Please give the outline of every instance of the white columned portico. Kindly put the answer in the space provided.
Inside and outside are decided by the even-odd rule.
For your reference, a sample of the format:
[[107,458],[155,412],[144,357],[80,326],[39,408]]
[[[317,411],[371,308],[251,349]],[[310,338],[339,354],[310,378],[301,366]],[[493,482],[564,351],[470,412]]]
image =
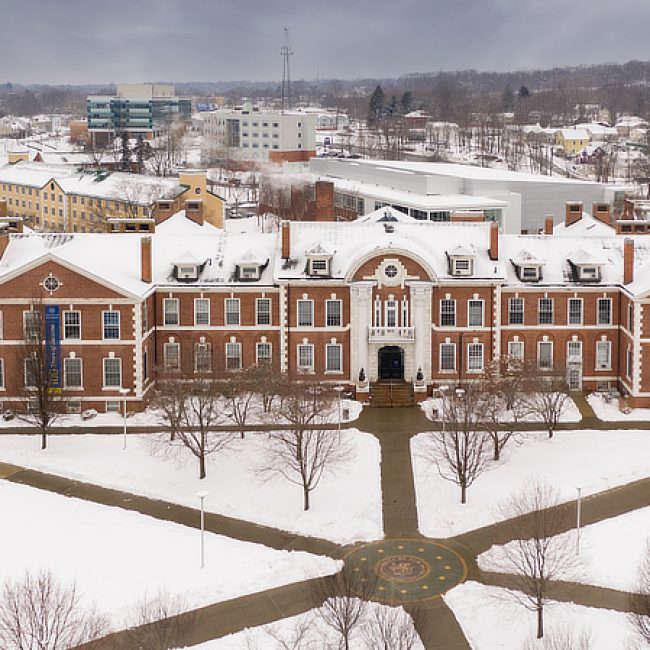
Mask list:
[[432,285],[428,282],[411,282],[409,286],[411,295],[412,323],[415,329],[415,344],[413,380],[418,368],[422,369],[425,383],[430,383],[432,374],[431,363],[432,354],[431,347],[432,332],[431,327],[431,315]]
[[350,326],[351,330],[350,343],[351,347],[350,380],[356,383],[361,367],[365,370],[366,376],[369,377],[368,335],[372,320],[372,296],[373,282],[352,282],[350,289]]

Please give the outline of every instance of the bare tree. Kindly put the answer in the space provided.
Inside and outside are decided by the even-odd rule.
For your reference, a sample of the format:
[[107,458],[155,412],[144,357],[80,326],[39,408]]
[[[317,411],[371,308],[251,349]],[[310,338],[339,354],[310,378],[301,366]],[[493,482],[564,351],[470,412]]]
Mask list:
[[271,625],[264,628],[265,634],[269,636],[275,643],[274,647],[278,650],[304,650],[314,646],[310,644],[313,637],[312,630],[313,623],[310,616],[304,616],[300,618],[287,630],[286,626],[280,627]]
[[187,390],[185,384],[181,378],[180,373],[175,373],[162,371],[157,381],[151,406],[159,411],[160,417],[170,430],[170,441],[174,441],[179,430],[181,429],[183,421],[183,411],[185,406]]
[[521,492],[511,497],[499,510],[508,521],[510,536],[514,539],[500,548],[501,556],[497,561],[498,569],[513,574],[516,591],[509,592],[523,607],[537,614],[537,639],[544,636],[544,607],[552,591],[553,583],[576,565],[575,547],[569,535],[560,535],[570,527],[571,511],[568,504],[558,505],[558,492],[550,486],[538,481],[530,481]]
[[255,366],[249,366],[238,371],[231,373],[226,381],[223,382],[221,388],[226,404],[226,416],[238,427],[241,438],[245,438],[245,428],[251,411],[255,405],[255,399],[257,395],[258,384],[257,375],[257,370]]
[[629,615],[630,621],[638,637],[646,643],[650,644],[650,540],[647,545],[641,562],[639,567],[636,593],[630,595],[630,608],[631,612]]
[[190,609],[183,596],[173,596],[161,590],[154,598],[141,600],[136,606],[132,617],[128,622],[129,628],[118,635],[120,646],[124,650],[166,650],[170,648],[183,647],[188,641],[188,637],[198,623],[199,617],[196,611],[187,611]]
[[484,470],[488,459],[489,436],[486,431],[483,421],[483,402],[479,388],[469,385],[466,389],[459,389],[451,394],[444,392],[442,399],[442,414],[443,430],[439,432],[429,432],[424,439],[424,448],[422,454],[425,460],[436,466],[441,477],[459,486],[461,490],[461,504],[466,503],[467,490]]
[[547,428],[549,438],[552,438],[562,415],[566,409],[569,399],[566,368],[558,368],[547,370],[539,369],[535,364],[526,364],[525,403],[529,412],[538,416]]
[[419,644],[420,640],[412,616],[397,604],[371,608],[367,616],[367,620],[362,633],[367,647],[373,650],[411,650]]
[[334,471],[351,458],[353,451],[347,439],[336,431],[325,426],[332,418],[335,408],[335,402],[331,393],[323,390],[315,383],[309,382],[293,383],[291,393],[286,396],[276,414],[278,421],[287,425],[286,430],[271,431],[264,463],[260,469],[260,476],[269,478],[276,475],[280,475],[289,481],[302,487],[304,511],[309,510],[311,492],[317,487],[325,473]]
[[107,632],[108,620],[90,609],[85,609],[81,606],[80,597],[75,585],[66,586],[59,584],[50,572],[44,571],[36,575],[27,573],[21,580],[7,580],[0,590],[0,646],[5,650],[65,650],[97,639]]
[[46,449],[48,431],[58,418],[66,413],[68,400],[63,388],[63,378],[61,374],[61,361],[58,346],[59,336],[58,307],[54,305],[46,306],[41,299],[35,299],[31,303],[29,311],[24,312],[24,328],[23,343],[16,348],[18,356],[16,365],[24,370],[22,386],[19,390],[21,407],[18,417],[38,428],[41,436],[41,449]]
[[577,630],[572,627],[563,627],[546,633],[541,646],[538,640],[529,640],[524,647],[524,650],[591,650],[593,641],[590,632],[584,629]]

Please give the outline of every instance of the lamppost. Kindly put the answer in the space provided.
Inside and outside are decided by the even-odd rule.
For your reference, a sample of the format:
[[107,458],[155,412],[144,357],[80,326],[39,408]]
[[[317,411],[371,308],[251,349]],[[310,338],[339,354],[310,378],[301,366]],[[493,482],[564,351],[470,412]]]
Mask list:
[[126,397],[130,390],[129,388],[120,388],[119,391],[123,398],[123,450],[126,450],[127,440],[127,404]]
[[205,565],[205,546],[204,542],[205,530],[205,518],[204,501],[208,494],[207,490],[196,493],[200,500],[200,529],[201,533],[200,546],[200,566],[202,570]]
[[580,549],[580,539],[581,517],[581,495],[582,487],[576,486],[577,494],[577,499],[576,522],[576,555],[579,555]]

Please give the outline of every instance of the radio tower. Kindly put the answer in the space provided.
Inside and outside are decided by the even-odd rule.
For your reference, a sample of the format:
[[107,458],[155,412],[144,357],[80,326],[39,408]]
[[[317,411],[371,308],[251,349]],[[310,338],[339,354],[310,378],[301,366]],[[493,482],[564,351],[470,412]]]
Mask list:
[[284,36],[285,40],[284,44],[281,48],[281,55],[283,58],[282,93],[282,113],[284,113],[286,109],[290,109],[291,101],[290,61],[289,57],[293,55],[293,51],[289,44],[289,29],[284,27]]

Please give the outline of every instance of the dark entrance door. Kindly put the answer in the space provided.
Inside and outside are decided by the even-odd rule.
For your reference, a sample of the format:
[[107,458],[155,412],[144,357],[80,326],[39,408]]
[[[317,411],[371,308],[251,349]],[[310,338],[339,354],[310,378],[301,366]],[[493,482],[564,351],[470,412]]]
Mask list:
[[379,380],[403,380],[404,374],[404,354],[402,349],[397,346],[387,346],[379,349]]

